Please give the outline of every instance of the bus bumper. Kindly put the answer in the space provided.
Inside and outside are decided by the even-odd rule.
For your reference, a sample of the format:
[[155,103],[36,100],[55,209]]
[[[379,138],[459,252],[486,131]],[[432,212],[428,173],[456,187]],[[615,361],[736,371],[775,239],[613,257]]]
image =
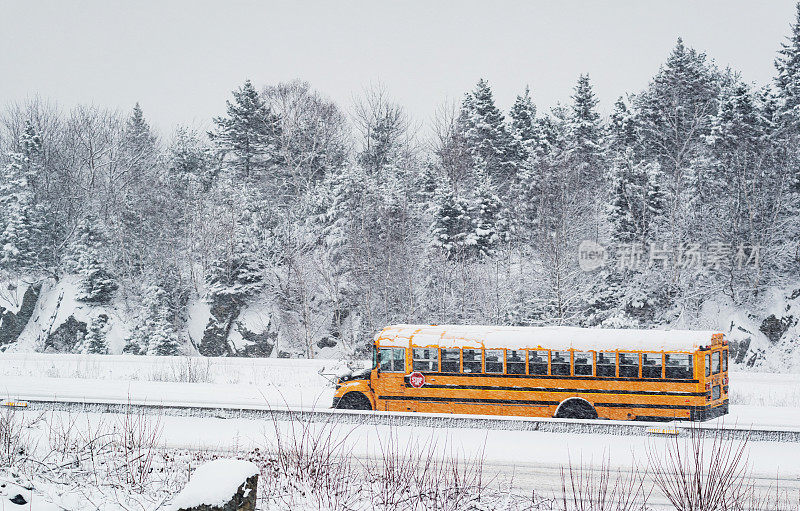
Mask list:
[[729,412],[729,401],[726,399],[720,404],[701,407],[695,407],[690,410],[690,421],[704,421],[716,418],[725,415]]

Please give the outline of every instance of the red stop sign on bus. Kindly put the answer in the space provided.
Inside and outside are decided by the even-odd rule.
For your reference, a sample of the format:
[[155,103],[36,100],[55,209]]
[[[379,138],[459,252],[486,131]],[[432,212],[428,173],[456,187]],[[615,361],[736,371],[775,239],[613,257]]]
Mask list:
[[419,372],[412,372],[409,376],[409,382],[413,388],[421,388],[425,383],[425,379],[423,374]]

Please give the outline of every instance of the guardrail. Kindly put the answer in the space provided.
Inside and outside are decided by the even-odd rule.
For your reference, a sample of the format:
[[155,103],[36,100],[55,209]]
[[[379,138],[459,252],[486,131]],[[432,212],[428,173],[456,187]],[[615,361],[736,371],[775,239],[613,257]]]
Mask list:
[[276,407],[247,408],[204,406],[183,406],[176,404],[132,403],[76,401],[24,400],[27,406],[15,407],[11,409],[38,411],[58,411],[124,414],[129,413],[153,413],[165,415],[238,419],[287,421],[292,420],[360,425],[381,425],[399,427],[419,427],[548,432],[553,433],[596,434],[627,436],[679,435],[693,427],[710,431],[722,430],[721,438],[732,439],[747,438],[751,441],[800,442],[800,429],[786,429],[776,430],[724,424],[724,421],[708,423],[691,423],[683,421],[660,423],[631,421],[587,420],[543,418],[529,418],[474,415],[428,414],[409,412],[388,412]]

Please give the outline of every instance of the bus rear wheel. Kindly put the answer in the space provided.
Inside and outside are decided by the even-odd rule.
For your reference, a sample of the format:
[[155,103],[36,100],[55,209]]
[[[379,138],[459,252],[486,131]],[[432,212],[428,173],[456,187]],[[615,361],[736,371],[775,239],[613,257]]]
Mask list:
[[337,406],[338,409],[367,410],[371,410],[372,408],[369,399],[363,394],[359,392],[351,392],[344,395],[339,402]]
[[557,418],[582,419],[597,419],[598,415],[594,407],[586,401],[582,399],[570,399],[561,403],[558,408],[554,417]]

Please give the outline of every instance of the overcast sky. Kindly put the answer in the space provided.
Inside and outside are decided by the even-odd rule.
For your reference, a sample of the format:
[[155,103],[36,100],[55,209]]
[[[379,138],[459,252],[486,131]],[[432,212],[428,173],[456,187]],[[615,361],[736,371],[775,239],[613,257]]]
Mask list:
[[300,77],[347,109],[362,87],[377,80],[420,121],[425,122],[445,99],[458,100],[481,76],[489,80],[499,104],[505,111],[527,83],[540,109],[568,99],[579,73],[589,73],[605,111],[619,95],[642,89],[668,55],[678,36],[720,63],[740,70],[745,80],[765,84],[773,75],[773,59],[794,18],[795,0],[768,0],[464,1],[256,1],[46,1],[0,0],[0,103],[23,100],[35,94],[56,100],[64,109],[83,102],[128,110],[139,100],[150,122],[167,134],[177,124],[205,126],[210,118],[223,112],[231,91],[249,77],[258,86]]

